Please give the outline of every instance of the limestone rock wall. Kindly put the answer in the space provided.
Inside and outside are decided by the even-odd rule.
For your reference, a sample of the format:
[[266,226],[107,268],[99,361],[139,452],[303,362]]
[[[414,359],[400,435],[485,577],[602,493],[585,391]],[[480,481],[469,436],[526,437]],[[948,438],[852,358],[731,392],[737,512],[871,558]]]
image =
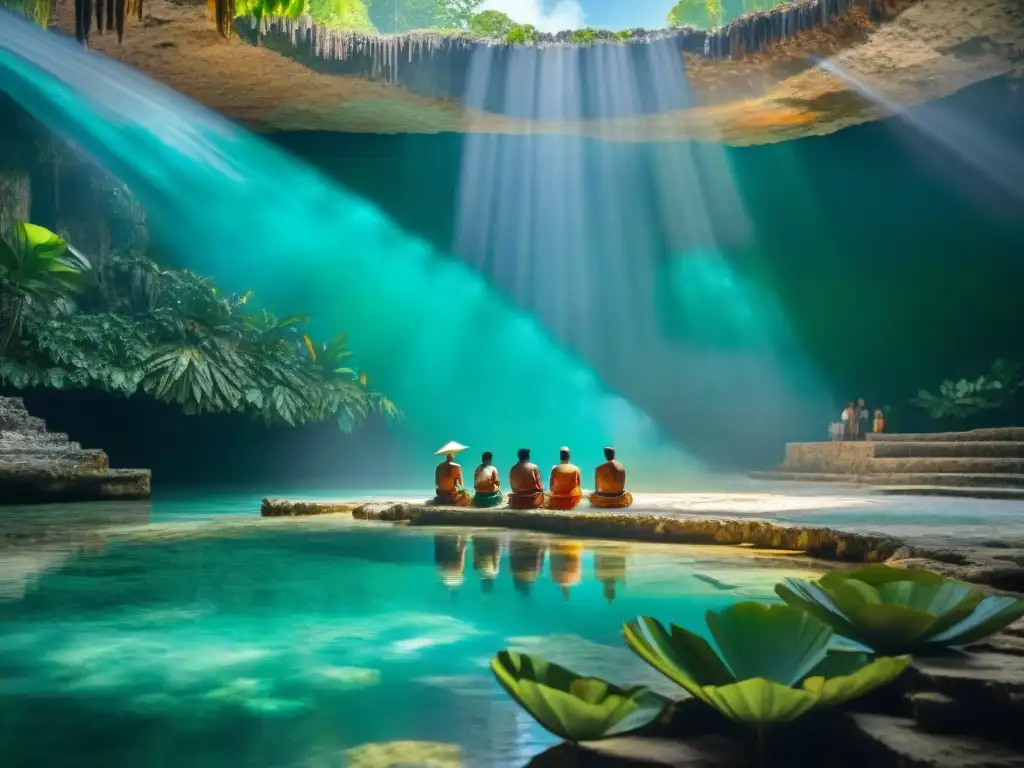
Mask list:
[[65,434],[48,431],[43,420],[29,414],[20,398],[0,397],[0,504],[60,502],[120,499],[144,499],[150,496],[151,474],[149,470],[134,469],[114,470],[109,467],[108,457],[102,450],[84,449]]

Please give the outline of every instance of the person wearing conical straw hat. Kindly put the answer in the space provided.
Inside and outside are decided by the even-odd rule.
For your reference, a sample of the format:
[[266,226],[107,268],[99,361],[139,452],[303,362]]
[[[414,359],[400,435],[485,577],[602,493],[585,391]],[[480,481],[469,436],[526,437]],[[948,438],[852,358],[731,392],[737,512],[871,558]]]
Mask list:
[[446,506],[468,506],[470,502],[470,496],[465,487],[461,466],[454,461],[455,455],[467,448],[463,445],[453,441],[447,443],[435,452],[435,455],[442,455],[446,458],[438,465],[435,471],[435,478],[436,494],[432,504]]
[[474,472],[474,495],[472,501],[473,507],[489,508],[498,506],[503,500],[504,496],[500,488],[501,482],[499,472],[493,464],[493,454],[489,451],[484,451],[481,457],[481,463]]
[[552,468],[549,483],[549,495],[547,501],[547,507],[551,509],[570,510],[576,507],[583,498],[581,487],[581,476],[579,468],[570,462],[570,450],[566,447],[562,447],[559,453],[561,462]]
[[582,577],[582,557],[584,550],[584,543],[577,541],[567,541],[563,540],[552,543],[549,553],[549,566],[552,580],[560,587],[563,598],[568,600],[570,593],[570,588],[579,584]]
[[633,499],[631,493],[625,490],[626,471],[621,462],[617,461],[615,449],[609,446],[604,448],[605,462],[597,467],[595,471],[595,491],[589,495],[589,500],[592,507],[608,509],[622,509],[631,506]]

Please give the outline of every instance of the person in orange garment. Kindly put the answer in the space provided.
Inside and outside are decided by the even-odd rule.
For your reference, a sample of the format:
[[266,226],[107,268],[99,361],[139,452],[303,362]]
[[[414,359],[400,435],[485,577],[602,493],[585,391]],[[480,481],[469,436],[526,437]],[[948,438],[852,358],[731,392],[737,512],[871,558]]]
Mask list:
[[541,507],[544,501],[544,490],[538,467],[531,462],[531,450],[523,448],[518,451],[518,461],[510,471],[510,492],[508,496],[509,509],[533,509]]
[[595,471],[595,491],[589,495],[590,506],[597,508],[620,509],[629,507],[633,501],[632,494],[625,490],[626,472],[624,467],[615,457],[615,449],[611,446],[603,448],[606,462],[598,466]]
[[575,508],[579,504],[583,497],[581,486],[581,476],[579,468],[570,462],[570,451],[566,446],[560,449],[560,463],[552,468],[549,484],[550,490],[547,501],[547,507],[551,509],[567,510]]
[[463,475],[461,466],[454,461],[454,452],[445,453],[445,459],[437,467],[435,471],[435,477],[436,495],[432,503],[439,505],[456,506],[468,506],[471,501],[471,497],[465,489]]

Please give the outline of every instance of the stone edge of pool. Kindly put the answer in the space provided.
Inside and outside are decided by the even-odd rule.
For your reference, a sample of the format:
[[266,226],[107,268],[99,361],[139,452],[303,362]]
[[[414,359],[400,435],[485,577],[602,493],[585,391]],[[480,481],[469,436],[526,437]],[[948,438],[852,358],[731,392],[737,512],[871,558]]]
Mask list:
[[883,563],[891,566],[923,568],[972,583],[1015,592],[1024,592],[1024,551],[1003,547],[921,548],[895,537],[848,532],[830,528],[778,524],[758,519],[705,518],[683,519],[650,514],[621,512],[484,509],[435,506],[423,503],[384,501],[357,502],[335,501],[306,501],[264,497],[261,506],[262,517],[293,517],[332,514],[351,514],[355,519],[421,526],[450,527],[490,527],[587,538],[669,544],[743,546],[803,553],[807,557],[834,563]]

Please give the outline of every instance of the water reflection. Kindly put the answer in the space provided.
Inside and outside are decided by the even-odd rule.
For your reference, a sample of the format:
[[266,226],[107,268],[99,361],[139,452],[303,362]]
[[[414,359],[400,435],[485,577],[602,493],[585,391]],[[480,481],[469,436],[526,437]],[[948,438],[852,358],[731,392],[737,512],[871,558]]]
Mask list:
[[463,583],[465,570],[465,559],[467,540],[465,536],[453,534],[436,534],[434,538],[434,557],[442,582],[450,588],[458,587]]
[[621,549],[599,549],[595,550],[595,577],[603,584],[603,595],[609,603],[615,601],[617,585],[626,583],[627,560],[625,555]]
[[523,538],[513,538],[509,544],[509,562],[514,586],[517,592],[524,596],[529,596],[533,584],[537,581],[543,568],[546,546],[543,540]]
[[500,562],[502,550],[502,543],[500,537],[480,535],[474,536],[472,541],[473,549],[472,567],[481,580],[481,588],[483,592],[488,593],[494,590],[494,584],[500,570]]
[[549,565],[552,580],[561,588],[561,593],[564,599],[568,600],[570,595],[570,588],[579,584],[582,578],[582,558],[584,550],[584,542],[562,540],[551,543]]

